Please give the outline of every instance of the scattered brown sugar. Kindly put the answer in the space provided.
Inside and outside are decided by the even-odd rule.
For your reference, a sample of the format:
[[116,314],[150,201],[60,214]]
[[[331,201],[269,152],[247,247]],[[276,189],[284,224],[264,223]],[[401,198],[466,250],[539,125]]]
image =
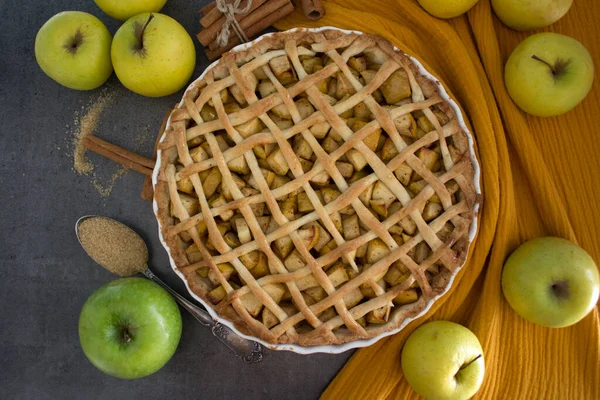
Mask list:
[[114,94],[110,92],[108,88],[103,88],[100,93],[97,99],[93,101],[86,107],[82,107],[81,111],[75,111],[74,117],[71,148],[73,159],[73,170],[80,175],[86,175],[91,176],[91,183],[101,196],[108,197],[111,193],[116,181],[126,173],[128,169],[124,167],[118,169],[108,180],[99,178],[95,170],[95,165],[87,158],[87,149],[83,143],[84,139],[95,132],[105,108],[114,102]]
[[125,167],[121,167],[113,174],[107,183],[103,183],[97,178],[95,174],[91,182],[95,189],[99,192],[101,196],[106,197],[110,196],[115,183],[122,176],[130,170]]
[[117,275],[124,277],[131,276],[143,271],[147,268],[148,254],[146,245],[139,235],[125,225],[111,219],[103,217],[90,217],[83,220],[78,226],[77,230],[79,239],[82,245],[91,258],[109,271]]
[[106,90],[103,90],[97,100],[91,104],[86,113],[80,119],[76,119],[80,114],[76,113],[76,118],[75,124],[78,129],[74,132],[73,145],[74,150],[73,153],[74,169],[78,174],[82,175],[91,173],[94,169],[94,165],[87,159],[86,154],[87,150],[82,141],[88,136],[94,133],[97,127],[101,115],[106,106],[113,100],[113,96],[109,94]]
[[[85,175],[90,177],[90,182],[102,197],[108,197],[111,193],[116,181],[128,172],[129,168],[121,167],[114,172],[110,177],[102,173],[98,173],[94,164],[88,157],[87,149],[83,143],[85,138],[94,134],[101,120],[103,113],[107,107],[114,103],[115,99],[115,92],[111,92],[109,87],[103,87],[96,99],[92,101],[86,106],[82,106],[80,110],[75,111],[74,116],[74,120],[72,126],[68,125],[71,135],[69,151],[73,158],[73,170],[80,175]],[[134,137],[134,146],[133,151],[139,151],[152,135],[150,126],[143,126],[141,132]]]

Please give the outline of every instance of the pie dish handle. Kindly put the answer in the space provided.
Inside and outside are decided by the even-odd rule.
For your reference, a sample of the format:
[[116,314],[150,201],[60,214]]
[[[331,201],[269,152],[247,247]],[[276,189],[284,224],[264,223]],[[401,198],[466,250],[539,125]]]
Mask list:
[[143,274],[149,279],[160,285],[168,291],[180,305],[196,318],[202,325],[210,327],[213,334],[216,337],[224,344],[238,357],[244,362],[249,364],[259,362],[263,359],[262,348],[259,343],[245,339],[235,333],[228,327],[216,321],[204,310],[192,303],[172,289],[161,280],[148,269],[146,269]]

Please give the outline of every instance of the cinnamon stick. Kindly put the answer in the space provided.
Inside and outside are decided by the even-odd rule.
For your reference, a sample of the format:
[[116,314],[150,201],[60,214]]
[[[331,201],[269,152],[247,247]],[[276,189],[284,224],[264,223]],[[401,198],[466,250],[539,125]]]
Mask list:
[[97,136],[89,135],[84,139],[83,143],[86,148],[99,154],[128,168],[136,171],[148,176],[152,175],[154,165],[154,161],[116,146],[96,137]]
[[323,16],[325,12],[320,0],[301,0],[301,6],[303,13],[307,19],[312,20],[318,20]]
[[[280,19],[293,12],[294,8],[290,0],[274,0],[263,5],[253,13],[239,23],[248,38],[254,36],[273,24]],[[240,43],[239,37],[234,35],[230,39],[226,46],[222,48],[218,47],[214,41],[205,52],[209,60],[214,60],[224,53]],[[271,11],[266,13],[265,9]],[[275,5],[281,5],[276,8]]]
[[[200,22],[205,29],[198,34],[198,38],[202,45],[206,46],[216,39],[226,20],[226,18],[219,10],[215,8],[205,17],[200,20]],[[235,14],[235,19],[240,22],[265,3],[271,2],[274,0],[254,0],[248,12],[241,14]],[[204,21],[211,24],[206,25],[201,21],[210,16],[210,18]],[[245,7],[248,0],[241,3],[241,7]],[[215,14],[217,19],[213,19]],[[234,35],[233,31],[231,35]]]
[[201,8],[198,12],[199,13],[205,15],[211,11],[211,10],[216,8],[216,2],[214,1]]
[[[147,176],[144,181],[140,195],[141,198],[147,201],[153,201],[153,189],[152,180],[151,176]],[[158,145],[166,127],[167,122],[173,109],[171,107],[167,112],[162,121],[159,130],[155,143],[153,154],[153,159],[156,159],[157,153]]]
[[131,160],[134,162],[142,165],[152,169],[155,163],[154,160],[150,159],[129,151],[106,141],[96,136],[90,135],[89,136],[90,141],[94,142],[98,145],[120,156]]
[[[222,12],[218,10],[215,5],[215,7],[207,13],[204,17],[200,19],[200,23],[204,28],[208,28],[217,22],[219,29],[220,29],[225,21],[225,17]],[[262,4],[267,0],[245,0],[241,2],[239,7],[243,9],[247,6],[248,1],[252,1],[252,4],[247,12],[242,14],[235,14],[236,20],[239,22],[243,17],[247,15]]]
[[215,6],[213,9],[208,12],[200,19],[200,23],[202,27],[207,28],[209,27],[223,16],[223,15]]
[[[240,26],[246,34],[246,30],[251,26],[259,22],[259,21],[275,11],[283,7],[288,3],[292,2],[289,0],[270,0],[265,4],[263,5],[253,13],[249,15],[240,22]],[[208,46],[210,50],[215,50],[219,47],[215,40],[211,42]],[[250,37],[248,34],[246,36]]]

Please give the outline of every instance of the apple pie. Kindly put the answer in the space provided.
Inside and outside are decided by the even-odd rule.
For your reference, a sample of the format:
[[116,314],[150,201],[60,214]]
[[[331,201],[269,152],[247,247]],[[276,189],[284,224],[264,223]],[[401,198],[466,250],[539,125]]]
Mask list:
[[224,55],[187,89],[180,104],[173,111],[160,144],[155,175],[155,208],[162,239],[174,267],[184,276],[190,290],[239,331],[272,344],[290,343],[305,346],[339,344],[370,338],[401,328],[404,322],[419,315],[448,290],[458,269],[463,265],[474,233],[476,211],[479,203],[476,158],[458,108],[451,103],[440,84],[417,63],[380,37],[331,29],[319,31],[299,30],[272,34]]

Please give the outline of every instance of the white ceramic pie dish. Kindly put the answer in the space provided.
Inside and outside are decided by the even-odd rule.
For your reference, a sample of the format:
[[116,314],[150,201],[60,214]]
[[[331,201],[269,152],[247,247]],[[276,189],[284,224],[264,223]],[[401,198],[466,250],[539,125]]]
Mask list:
[[[273,344],[249,335],[242,334],[231,322],[221,317],[213,310],[212,306],[208,304],[193,292],[183,274],[178,269],[162,234],[162,229],[159,218],[159,239],[168,253],[171,266],[176,274],[182,279],[190,295],[198,302],[203,305],[213,318],[230,328],[239,335],[247,339],[255,341],[272,350],[283,350],[292,351],[299,354],[328,353],[333,355],[353,349],[370,346],[382,338],[395,334],[401,330],[411,322],[421,317],[427,313],[435,301],[448,292],[454,283],[454,279],[464,265],[464,263],[453,273],[448,284],[443,292],[430,300],[422,311],[413,317],[406,318],[398,328],[390,331],[384,332],[379,335],[369,339],[358,340],[338,345],[303,346],[295,344]],[[474,183],[475,193],[479,196],[481,195],[480,168],[475,152],[473,136],[465,124],[464,118],[458,105],[451,99],[439,80],[427,71],[418,60],[411,56],[407,55],[422,75],[437,84],[440,96],[451,106],[456,115],[459,125],[468,137],[470,157],[474,172]],[[469,232],[470,248],[476,235],[478,227],[478,219],[479,203],[475,202],[473,211],[474,215]],[[298,28],[286,32],[294,32],[301,29],[312,32],[319,32],[325,30],[336,30],[344,33],[363,34],[362,32],[345,30],[333,27],[324,27],[316,29]],[[261,36],[251,42],[239,45],[231,50],[235,52],[245,50],[273,34],[269,33]],[[153,187],[156,186],[161,165],[161,152],[159,148],[152,178]],[[219,59],[207,67],[197,79],[201,79],[219,62]],[[153,210],[156,216],[158,212],[158,205],[155,199],[153,205]],[[170,117],[165,128],[170,126]],[[165,139],[164,135],[160,139],[161,143]],[[394,46],[394,50],[400,51]],[[180,105],[184,105],[182,100]]]

